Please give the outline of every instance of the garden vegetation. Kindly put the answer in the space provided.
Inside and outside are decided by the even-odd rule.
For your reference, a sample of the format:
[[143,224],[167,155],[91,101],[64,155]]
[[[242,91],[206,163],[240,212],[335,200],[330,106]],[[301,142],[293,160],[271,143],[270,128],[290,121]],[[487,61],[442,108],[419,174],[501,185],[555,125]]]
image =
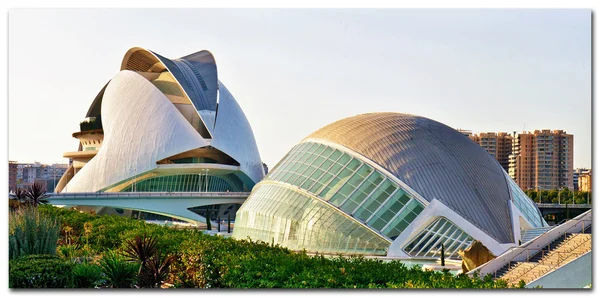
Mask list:
[[[339,257],[312,256],[267,243],[212,236],[196,230],[185,230],[150,224],[138,220],[116,216],[103,216],[46,205],[24,206],[11,213],[10,225],[11,259],[9,265],[9,287],[14,288],[507,288],[506,282],[492,279],[489,275],[483,278],[464,275],[455,276],[446,270],[442,272],[423,271],[420,266],[409,267],[398,261],[385,262],[377,259],[367,259],[360,256]],[[32,228],[30,224],[36,224],[40,229]]]

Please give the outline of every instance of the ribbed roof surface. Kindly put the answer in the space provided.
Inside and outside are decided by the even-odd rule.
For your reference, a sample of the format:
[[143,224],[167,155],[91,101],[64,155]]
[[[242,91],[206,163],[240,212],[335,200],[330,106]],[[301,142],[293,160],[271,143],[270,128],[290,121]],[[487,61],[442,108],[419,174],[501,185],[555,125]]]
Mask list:
[[327,140],[344,146],[366,157],[385,168],[429,201],[438,199],[501,243],[513,242],[513,237],[508,202],[510,198],[509,190],[503,170],[494,158],[478,145],[454,129],[438,122],[423,117],[397,113],[369,113],[343,119],[321,128],[307,137]]

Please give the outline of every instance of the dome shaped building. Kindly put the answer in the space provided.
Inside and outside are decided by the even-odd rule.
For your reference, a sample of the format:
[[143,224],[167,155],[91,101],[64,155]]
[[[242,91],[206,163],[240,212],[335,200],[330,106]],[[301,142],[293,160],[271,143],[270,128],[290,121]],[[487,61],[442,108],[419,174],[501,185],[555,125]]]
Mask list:
[[535,204],[522,192],[493,157],[475,143],[451,127],[423,117],[396,113],[369,113],[343,119],[326,126],[313,133],[297,144],[253,190],[238,212],[233,237],[241,239],[248,238],[279,244],[292,249],[328,253],[362,254],[425,258],[439,258],[442,244],[447,258],[458,258],[458,251],[467,247],[475,240],[479,240],[496,256],[520,241],[520,230],[547,226]]

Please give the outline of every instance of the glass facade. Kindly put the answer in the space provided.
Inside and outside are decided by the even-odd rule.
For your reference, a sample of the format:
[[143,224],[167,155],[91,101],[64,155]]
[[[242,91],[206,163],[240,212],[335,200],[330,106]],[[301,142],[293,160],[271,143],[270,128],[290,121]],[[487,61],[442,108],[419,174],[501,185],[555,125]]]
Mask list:
[[425,206],[383,173],[359,159],[343,151],[324,144],[309,142],[303,142],[294,147],[272,171],[257,185],[248,199],[239,210],[233,236],[237,238],[249,238],[278,243],[292,249],[303,249],[325,252],[357,253],[368,254],[385,254],[390,244],[420,213]]
[[224,192],[228,191],[232,192],[236,192],[240,191],[239,187],[234,186],[233,182],[223,177],[217,176],[209,176],[197,174],[184,174],[180,175],[171,175],[155,177],[139,181],[124,188],[121,192]]
[[509,184],[511,192],[512,200],[521,213],[525,216],[528,222],[535,228],[544,227],[548,226],[536,205],[520,188],[508,175],[507,177],[507,181]]
[[429,225],[416,237],[407,245],[404,247],[404,251],[409,255],[415,257],[435,258],[439,259],[441,255],[441,248],[443,243],[445,257],[451,259],[461,259],[457,251],[466,249],[472,242],[473,238],[444,217],[440,217]]
[[278,244],[292,249],[299,250],[305,249],[310,252],[343,253],[379,255],[386,255],[390,242],[347,216],[334,207],[326,204],[302,190],[293,188],[279,183],[261,182],[253,190],[252,199],[248,199],[238,211],[233,234],[233,238],[244,239],[249,236],[252,240]]
[[368,164],[342,151],[320,143],[304,142],[294,147],[291,151],[265,179],[285,183],[302,188],[369,226],[379,233],[392,240],[396,238],[424,208],[420,202],[411,196],[392,180]]

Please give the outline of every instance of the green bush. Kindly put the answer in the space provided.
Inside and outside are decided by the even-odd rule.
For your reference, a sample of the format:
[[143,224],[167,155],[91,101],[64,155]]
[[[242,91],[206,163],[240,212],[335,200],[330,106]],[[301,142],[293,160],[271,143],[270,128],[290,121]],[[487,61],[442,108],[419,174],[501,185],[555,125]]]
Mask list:
[[9,261],[9,288],[69,288],[73,287],[72,263],[62,260],[56,256],[50,255],[28,255]]
[[94,288],[100,286],[104,283],[104,275],[100,266],[92,264],[86,263],[81,263],[83,264],[78,264],[73,267],[74,284],[76,288]]
[[15,259],[22,256],[36,254],[55,254],[59,235],[60,224],[54,215],[39,212],[35,207],[24,207],[9,213],[9,259]]
[[104,255],[100,261],[101,272],[105,275],[108,285],[114,288],[131,288],[136,281],[136,277],[139,269],[139,264],[126,261],[123,257],[112,251],[109,251]]
[[[199,231],[174,229],[118,216],[101,216],[44,206],[40,206],[41,212],[58,215],[61,220],[73,228],[72,234],[76,237],[86,236],[90,245],[97,251],[105,251],[105,255],[100,261],[101,268],[106,277],[108,286],[117,287],[132,287],[140,266],[126,261],[117,254],[126,250],[127,242],[144,235],[157,239],[156,248],[161,255],[175,255],[172,263],[159,259],[154,262],[150,280],[140,279],[139,285],[146,283],[153,287],[166,277],[166,281],[177,287],[202,288],[507,288],[506,282],[492,279],[489,275],[483,278],[464,275],[455,276],[448,271],[423,271],[420,266],[409,267],[398,261],[383,262],[377,259],[367,259],[361,256],[339,257],[310,256],[303,252],[295,252],[279,246],[263,242],[256,242],[206,235]],[[85,222],[90,222],[87,235],[84,226]]]

